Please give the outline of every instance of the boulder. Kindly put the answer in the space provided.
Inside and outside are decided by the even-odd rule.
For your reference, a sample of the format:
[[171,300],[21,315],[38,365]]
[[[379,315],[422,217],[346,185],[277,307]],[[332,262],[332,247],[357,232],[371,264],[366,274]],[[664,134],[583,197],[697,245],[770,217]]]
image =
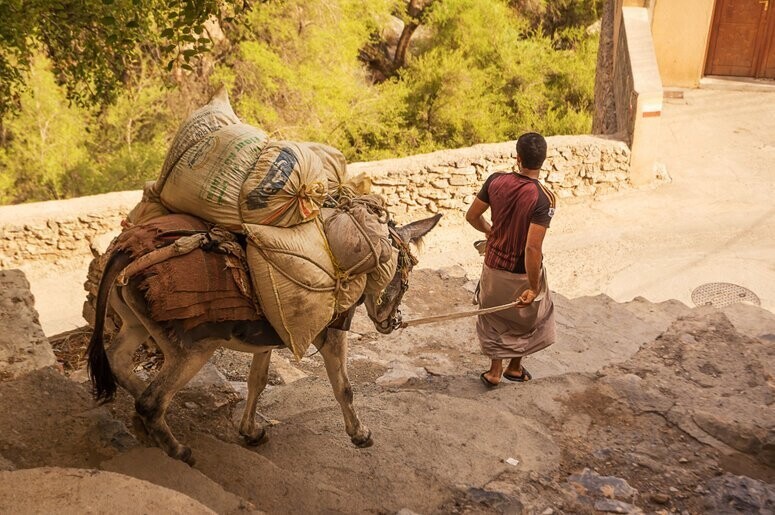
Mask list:
[[38,314],[34,306],[34,298],[30,290],[30,284],[21,270],[0,270],[0,380],[7,380],[19,377],[29,372],[56,364],[55,356],[39,322]]
[[86,469],[45,467],[39,468],[0,472],[0,497],[5,513],[61,513],[65,511],[73,513],[111,513],[134,514],[159,513],[176,514],[215,514],[211,509],[183,494],[148,482],[111,472]]
[[769,484],[744,476],[737,476],[727,473],[707,482],[706,488],[709,492],[705,499],[705,507],[709,513],[722,514],[735,514],[739,513],[756,514],[770,514],[775,512],[775,485]]

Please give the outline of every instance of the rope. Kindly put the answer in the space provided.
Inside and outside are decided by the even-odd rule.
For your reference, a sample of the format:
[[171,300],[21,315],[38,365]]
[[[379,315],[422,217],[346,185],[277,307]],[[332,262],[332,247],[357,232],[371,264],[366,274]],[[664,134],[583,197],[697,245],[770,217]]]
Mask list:
[[[152,251],[136,259],[119,274],[116,280],[119,285],[125,286],[132,276],[152,266],[172,258],[187,254],[200,248],[206,251],[212,251],[236,257],[248,270],[243,251],[236,238],[228,229],[218,226],[214,226],[208,231],[169,231],[158,234],[157,239],[163,239],[173,237],[177,238],[170,244]],[[242,291],[248,298],[252,298],[241,284],[237,281]]]
[[[529,306],[527,304],[522,304],[521,301],[515,301],[510,303],[493,307],[467,311],[437,315],[406,321],[400,324],[400,328],[404,328],[419,325],[433,323],[462,318],[487,314],[502,311],[511,308],[517,308]],[[545,291],[543,291],[536,296],[533,302],[541,301],[545,296]]]
[[[401,328],[462,318],[487,314],[501,311],[512,308],[523,308],[532,304],[524,304],[518,300],[510,303],[493,307],[447,314],[430,316],[407,321],[401,323],[400,328]],[[541,285],[540,290],[533,301],[534,303],[540,301],[545,298],[549,287],[546,277],[546,271],[542,265],[541,274]]]
[[202,233],[194,235],[180,238],[170,245],[157,249],[146,254],[134,261],[128,266],[118,275],[116,280],[119,285],[124,286],[128,283],[129,278],[141,271],[145,270],[149,267],[171,258],[189,253],[198,248],[202,247],[207,243],[208,239],[206,234]]

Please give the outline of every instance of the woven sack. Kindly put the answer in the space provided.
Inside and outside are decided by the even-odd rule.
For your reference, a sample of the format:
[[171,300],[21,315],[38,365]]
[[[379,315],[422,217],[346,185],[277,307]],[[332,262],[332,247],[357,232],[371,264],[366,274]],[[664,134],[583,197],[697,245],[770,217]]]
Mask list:
[[320,221],[316,219],[309,222],[286,228],[261,225],[246,224],[244,230],[248,237],[247,258],[254,287],[264,315],[296,357],[300,359],[318,334],[329,324],[336,314],[350,308],[362,295],[366,281],[366,275],[347,279],[339,276],[333,264]]
[[397,269],[398,255],[398,250],[393,248],[389,259],[382,263],[373,270],[367,274],[367,278],[364,293],[377,294],[383,291],[391,281],[395,275]]
[[333,213],[325,219],[324,228],[335,262],[340,269],[353,275],[371,272],[381,264],[390,259],[393,247],[390,242],[387,221],[387,215],[382,208],[381,198],[371,196],[360,196],[336,208]]
[[160,196],[160,188],[157,187],[157,181],[149,181],[145,183],[142,200],[128,213],[126,220],[132,225],[137,225],[145,223],[157,217],[170,214],[169,210],[161,203]]
[[195,144],[199,142],[209,134],[229,125],[241,123],[231,107],[226,88],[222,85],[211,98],[207,104],[193,112],[182,124],[175,137],[166,156],[158,182],[160,186],[163,186],[169,174],[183,155]]
[[317,217],[318,213],[326,198],[327,190],[326,176],[321,162],[317,155],[308,148],[297,143],[280,141],[268,144],[263,150],[253,170],[243,185],[240,197],[240,209],[243,222],[247,224],[257,224],[281,227],[291,227]]
[[267,139],[264,132],[247,124],[236,124],[224,127],[210,134],[190,148],[178,162],[170,173],[161,192],[161,199],[164,205],[174,212],[191,214],[208,221],[224,226],[233,231],[241,231],[241,223],[239,199],[242,186],[252,172]]
[[371,182],[367,175],[362,173],[354,177],[348,172],[346,158],[339,150],[334,147],[314,142],[304,142],[299,144],[305,146],[317,155],[322,161],[327,180],[329,200],[329,206],[333,204],[342,197],[351,197],[368,194],[371,188]]

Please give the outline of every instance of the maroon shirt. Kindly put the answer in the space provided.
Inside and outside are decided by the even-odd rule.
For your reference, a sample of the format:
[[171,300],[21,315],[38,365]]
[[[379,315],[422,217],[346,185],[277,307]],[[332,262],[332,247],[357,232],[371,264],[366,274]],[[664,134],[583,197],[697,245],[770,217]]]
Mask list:
[[491,210],[492,228],[486,247],[485,263],[488,267],[516,273],[526,273],[525,264],[525,250],[529,225],[534,223],[548,228],[555,210],[556,202],[555,195],[537,180],[515,173],[494,173],[488,177],[477,196],[482,201],[490,205]]

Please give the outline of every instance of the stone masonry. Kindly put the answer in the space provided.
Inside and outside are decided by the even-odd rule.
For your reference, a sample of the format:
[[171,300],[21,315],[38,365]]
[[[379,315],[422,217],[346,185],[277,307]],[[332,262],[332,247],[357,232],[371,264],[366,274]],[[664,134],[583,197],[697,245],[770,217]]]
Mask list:
[[[484,181],[492,173],[513,171],[516,155],[515,141],[503,143],[485,144],[463,149],[447,150],[402,158],[351,164],[348,169],[353,173],[365,172],[372,178],[373,192],[382,194],[386,199],[389,208],[400,222],[438,211],[464,213]],[[87,255],[105,250],[99,241],[120,231],[120,222],[141,197],[141,191],[108,194],[69,200],[0,207],[0,268],[12,267],[29,260],[49,261]],[[630,187],[629,172],[630,151],[625,143],[611,137],[579,136],[556,136],[547,138],[550,149],[540,177],[556,194],[559,200],[609,193]]]
[[50,261],[72,257],[91,255],[93,247],[96,251],[104,251],[105,245],[98,245],[101,238],[108,234],[117,233],[120,229],[120,224],[130,210],[141,198],[142,192],[122,192],[58,201],[52,201],[9,206],[0,206],[0,268],[10,268],[29,260]]
[[[484,181],[492,173],[513,171],[516,157],[516,142],[480,145],[466,149],[447,150],[404,158],[353,164],[349,168],[352,173],[366,172],[372,178],[373,192],[382,194],[399,220],[428,212],[451,211],[465,212]],[[557,196],[559,200],[608,193],[629,187],[629,148],[622,142],[613,138],[584,136],[556,136],[547,138],[549,146],[547,159],[541,173],[541,179]]]

